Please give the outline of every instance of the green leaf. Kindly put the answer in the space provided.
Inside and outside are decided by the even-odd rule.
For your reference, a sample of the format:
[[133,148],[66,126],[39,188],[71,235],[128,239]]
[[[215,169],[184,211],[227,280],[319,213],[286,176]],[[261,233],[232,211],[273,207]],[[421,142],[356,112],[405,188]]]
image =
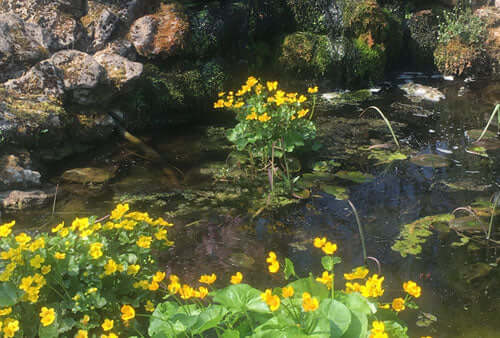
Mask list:
[[224,332],[221,336],[221,338],[240,338],[240,336],[239,331],[235,330],[234,330],[229,329],[225,331]]
[[67,271],[69,275],[73,277],[78,276],[79,272],[79,267],[78,263],[77,258],[76,256],[70,256],[68,263],[68,269]]
[[218,326],[218,324],[222,321],[224,317],[228,312],[224,307],[217,305],[210,305],[201,311],[197,317],[197,321],[193,326],[191,332],[192,335],[201,334],[205,331]]
[[301,295],[305,292],[310,293],[313,297],[317,297],[319,301],[325,298],[329,298],[329,291],[326,286],[314,280],[312,276],[308,276],[310,277],[299,279],[289,284],[288,286],[292,286],[295,290],[295,294]]
[[0,286],[0,306],[3,307],[8,307],[14,305],[18,302],[19,298],[19,292],[17,288],[13,283],[7,282],[5,283],[1,283]]
[[265,305],[261,298],[261,291],[258,290],[246,284],[235,284],[237,285],[232,285],[220,290],[215,291],[213,294],[213,301],[222,305],[234,312],[238,312],[253,311],[261,313],[270,313],[266,303]]
[[325,270],[328,271],[332,271],[334,266],[333,258],[330,256],[323,256],[321,260],[322,265]]
[[285,266],[284,268],[285,280],[287,280],[292,276],[296,277],[296,274],[294,269],[294,265],[292,261],[290,259],[286,258],[285,259]]
[[342,292],[338,291],[335,298],[341,302],[345,305],[352,311],[358,312],[367,315],[377,312],[376,306],[363,296],[358,293],[352,293],[346,294]]
[[321,303],[319,307],[319,314],[327,318],[330,322],[330,329],[332,337],[340,337],[346,332],[350,325],[351,321],[351,313],[345,305],[338,301],[331,299],[324,299]]
[[333,256],[332,258],[333,262],[334,265],[342,263],[342,258],[337,256]]
[[367,337],[368,325],[368,320],[366,314],[351,310],[351,320],[350,325],[348,329],[342,337],[343,338],[352,338]]
[[395,338],[408,338],[407,331],[407,327],[402,325],[401,324],[400,322],[392,321],[384,321],[385,329],[389,336]]

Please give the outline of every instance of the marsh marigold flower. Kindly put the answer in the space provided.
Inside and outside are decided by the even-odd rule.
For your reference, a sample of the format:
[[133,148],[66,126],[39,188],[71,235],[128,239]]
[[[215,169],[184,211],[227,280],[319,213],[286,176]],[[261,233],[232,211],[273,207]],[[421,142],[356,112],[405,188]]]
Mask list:
[[127,274],[130,275],[134,275],[138,273],[140,269],[140,265],[134,264],[127,266]]
[[118,335],[117,335],[114,333],[111,332],[107,335],[103,334],[99,337],[102,338],[119,338]]
[[103,244],[101,243],[94,243],[90,245],[89,254],[93,259],[97,259],[101,257],[103,254],[101,248],[102,250]]
[[137,246],[138,246],[142,248],[150,248],[151,243],[152,241],[152,237],[150,236],[140,236],[138,240],[136,242]]
[[230,279],[231,284],[238,284],[242,282],[243,276],[241,272],[236,272],[236,274],[231,276],[231,281]]
[[53,308],[42,307],[41,310],[40,314],[41,322],[44,327],[47,326],[51,325],[54,321],[56,316]]
[[380,321],[375,321],[372,323],[372,327],[370,331],[370,338],[388,338],[388,336],[386,332],[385,331],[385,327],[384,322]]
[[127,321],[134,318],[135,316],[135,311],[133,307],[129,305],[124,305],[121,307],[121,311],[122,315],[121,316],[122,320]]
[[324,271],[321,277],[316,278],[317,281],[325,285],[329,290],[332,288],[333,282],[333,274],[329,274],[328,271]]
[[43,264],[45,260],[44,258],[37,254],[35,257],[30,260],[30,265],[35,268],[37,269],[41,268],[41,264]]
[[421,287],[416,284],[416,283],[412,281],[408,281],[403,284],[403,288],[405,292],[406,292],[410,295],[416,298],[419,298],[421,295]]
[[271,263],[268,267],[269,272],[272,273],[277,273],[279,271],[280,265],[278,261],[275,261]]
[[292,286],[287,286],[289,287],[283,287],[282,290],[282,294],[283,298],[289,298],[293,296],[294,294],[294,290]]
[[75,336],[75,338],[88,338],[88,331],[86,330],[79,330]]
[[322,250],[325,254],[329,255],[333,255],[337,250],[337,245],[332,243],[328,241],[322,248]]
[[266,113],[268,112],[264,112],[263,114],[258,117],[258,120],[262,122],[266,122],[270,120],[272,118]]
[[90,316],[88,315],[84,315],[82,319],[81,318],[80,322],[85,325],[89,323],[90,319]]
[[316,85],[315,87],[311,87],[307,89],[308,93],[314,94],[314,93],[318,92],[318,88]]
[[360,287],[360,291],[363,296],[366,297],[378,297],[383,295],[384,291],[382,287],[382,285],[384,278],[383,276],[379,278],[377,274],[375,274],[367,280],[365,284]]
[[105,275],[110,275],[114,273],[118,270],[118,266],[114,260],[113,259],[109,259],[107,263],[104,266],[105,271]]
[[192,298],[194,295],[195,297],[195,290],[190,286],[186,284],[183,284],[182,288],[179,289],[179,294],[182,299],[186,300]]
[[10,307],[6,307],[8,308],[0,309],[0,316],[5,316],[10,314],[11,312],[12,314],[12,308]]
[[266,83],[268,91],[272,91],[277,89],[278,85],[278,81],[270,82],[269,81],[267,82]]
[[6,223],[0,226],[0,237],[7,237],[12,232],[11,228],[15,225],[15,221],[13,221],[9,223]]
[[155,308],[155,305],[149,300],[148,300],[145,305],[144,307],[147,312],[154,312]]
[[326,237],[321,237],[323,238],[316,237],[313,243],[314,247],[318,248],[322,248],[326,243],[327,241]]
[[405,300],[402,298],[394,298],[392,302],[392,309],[398,312],[405,310]]
[[362,279],[366,277],[369,272],[369,271],[367,268],[363,267],[358,267],[353,270],[352,269],[352,273],[345,273],[344,276],[345,279],[348,280]]
[[65,253],[57,252],[54,254],[54,258],[56,259],[60,259],[59,260],[65,259],[66,255]]
[[19,321],[14,319],[8,318],[4,321],[3,326],[3,328],[4,338],[9,338],[14,337],[17,331],[19,331]]
[[302,296],[302,306],[304,311],[307,312],[314,311],[319,307],[319,303],[316,297],[311,297],[311,296],[308,292],[304,292]]
[[26,234],[24,232],[20,234],[16,236],[15,235],[15,239],[17,243],[22,245],[23,244],[27,244],[30,240],[31,242],[31,237]]
[[213,284],[216,280],[217,277],[216,277],[215,273],[210,274],[212,275],[204,275],[200,276],[199,282],[210,285],[211,284]]
[[129,210],[129,204],[118,204],[112,212],[110,218],[116,220],[122,218],[125,213]]
[[109,319],[105,319],[101,326],[104,331],[109,331],[113,328],[114,324],[114,321]]
[[279,296],[275,295],[273,295],[271,290],[270,289],[266,289],[264,293],[260,294],[263,301],[267,304],[270,310],[270,311],[274,312],[275,311],[279,308],[280,304],[280,300]]
[[205,287],[200,286],[198,289],[199,290],[195,292],[195,296],[198,298],[203,299],[207,296],[209,292],[207,288]]

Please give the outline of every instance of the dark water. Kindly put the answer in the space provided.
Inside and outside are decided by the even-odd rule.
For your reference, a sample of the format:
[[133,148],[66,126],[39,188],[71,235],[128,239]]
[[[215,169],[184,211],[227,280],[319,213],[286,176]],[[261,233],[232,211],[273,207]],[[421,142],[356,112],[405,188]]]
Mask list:
[[[394,101],[410,103],[394,85],[368,103],[382,108],[391,121],[400,121],[408,125],[397,133],[403,144],[415,154],[429,153],[443,155],[451,161],[451,166],[443,168],[418,167],[406,160],[376,167],[357,155],[344,161],[350,168],[372,173],[377,178],[369,183],[348,185],[350,199],[357,208],[366,233],[368,254],[380,260],[385,281],[385,299],[389,300],[402,294],[402,282],[412,279],[423,287],[422,297],[418,300],[421,310],[437,316],[437,322],[426,328],[415,326],[417,311],[408,310],[401,315],[409,323],[411,336],[430,335],[434,337],[500,337],[500,273],[495,263],[500,254],[493,249],[480,248],[476,250],[452,247],[451,243],[457,241],[456,233],[435,234],[424,244],[421,255],[403,258],[391,248],[403,225],[425,216],[450,212],[479,198],[487,199],[500,188],[500,161],[493,151],[488,159],[465,152],[471,141],[465,134],[465,130],[483,128],[496,103],[500,98],[500,83],[484,82],[449,82],[422,76],[412,80],[439,88],[448,98],[438,103],[416,103],[435,113],[430,119],[394,113],[390,107]],[[41,211],[14,215],[19,224],[26,226],[47,226],[61,219],[70,219],[75,215],[105,215],[118,202],[137,195],[151,197],[139,199],[136,205],[138,209],[146,209],[155,215],[174,216],[176,226],[171,235],[177,244],[170,252],[166,268],[190,281],[202,273],[217,272],[222,284],[226,284],[231,274],[238,270],[258,285],[269,283],[277,285],[283,282],[266,274],[265,256],[269,250],[275,250],[280,257],[286,256],[294,260],[298,272],[303,274],[311,270],[318,274],[320,254],[312,248],[311,241],[315,236],[325,236],[337,242],[344,261],[336,271],[336,284],[342,285],[342,273],[362,264],[361,244],[353,214],[347,203],[315,190],[312,198],[271,215],[264,213],[252,219],[248,215],[248,206],[235,204],[228,210],[222,201],[209,194],[205,202],[191,205],[189,192],[201,187],[208,189],[214,187],[213,180],[202,175],[188,175],[184,189],[173,188],[158,167],[138,158],[122,144],[111,152],[95,154],[68,164],[68,168],[96,164],[119,167],[118,174],[105,189],[72,190],[57,202],[55,216],[51,217],[51,207]],[[207,162],[225,161],[229,149],[219,147],[224,142],[220,136],[207,141],[205,128],[199,128],[188,134],[181,130],[164,133],[146,141],[167,154],[173,164],[186,173],[194,173]],[[478,262],[491,263],[492,269],[488,275],[469,282],[463,277],[464,268]],[[326,113],[333,118],[340,115],[353,118],[359,115],[359,106],[346,106]],[[472,190],[451,191],[442,187],[442,182],[469,182]],[[179,205],[198,210],[180,215],[172,213]],[[485,186],[484,191],[474,191],[479,186]],[[400,84],[403,80],[394,80],[393,84]]]

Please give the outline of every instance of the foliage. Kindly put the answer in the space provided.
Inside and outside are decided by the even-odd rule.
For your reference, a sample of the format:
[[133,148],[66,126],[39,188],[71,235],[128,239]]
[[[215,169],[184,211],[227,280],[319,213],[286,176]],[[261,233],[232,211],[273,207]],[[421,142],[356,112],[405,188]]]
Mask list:
[[[0,226],[0,265],[2,269],[0,276],[0,305],[2,314],[7,316],[2,318],[4,337],[22,336],[27,337],[72,337],[78,332],[80,338],[91,332],[113,338],[111,331],[124,336],[133,335],[136,329],[140,329],[142,323],[135,318],[135,312],[145,312],[152,307],[157,295],[156,290],[166,274],[158,270],[155,252],[173,244],[168,240],[166,227],[173,225],[160,218],[153,220],[147,213],[129,212],[128,206],[119,204],[108,219],[98,221],[94,218],[76,218],[69,227],[62,223],[53,228],[50,235],[45,232],[32,237],[24,232],[14,235],[13,231],[14,221]],[[11,331],[17,328],[10,336],[9,327]]]
[[[231,277],[231,285],[220,289],[214,289],[207,295],[200,290],[206,290],[206,286],[196,287],[188,284],[181,284],[179,277],[175,275],[170,275],[170,282],[166,287],[166,301],[158,305],[152,316],[148,333],[154,337],[210,336],[215,334],[219,337],[377,337],[408,337],[406,325],[397,317],[399,312],[409,308],[417,308],[414,299],[421,296],[421,288],[413,281],[404,282],[403,286],[406,296],[398,297],[387,303],[379,299],[384,293],[383,285],[384,277],[376,274],[368,276],[369,270],[364,267],[359,267],[344,275],[346,282],[346,290],[335,290],[334,275],[335,265],[340,263],[341,259],[335,255],[338,246],[324,238],[314,238],[314,246],[324,253],[321,262],[324,271],[315,279],[311,273],[308,277],[300,278],[295,274],[292,261],[284,259],[283,277],[293,277],[298,278],[281,287],[267,289],[263,292],[247,284],[242,284],[244,277],[239,271]],[[272,250],[266,260],[270,274],[279,275],[282,262]],[[211,288],[217,276],[214,274],[201,276],[199,282]]]
[[357,78],[367,81],[379,79],[383,76],[385,67],[386,59],[385,47],[380,44],[375,44],[370,35],[364,34],[355,39],[354,42],[355,54],[354,72]]
[[[289,172],[286,154],[294,151],[297,147],[304,146],[306,142],[314,139],[316,135],[316,128],[311,119],[314,112],[314,103],[310,110],[307,96],[297,93],[287,93],[278,88],[278,82],[268,82],[264,85],[254,77],[249,77],[245,84],[236,93],[232,91],[219,93],[219,100],[213,104],[215,108],[226,108],[231,109],[235,112],[238,123],[230,132],[228,136],[229,140],[234,143],[239,151],[245,150],[249,155],[254,166],[270,168],[272,176],[276,170],[274,161],[279,158],[283,158],[283,172],[288,176]],[[317,87],[307,90],[312,94],[317,93]]]
[[316,33],[324,34],[329,33],[328,16],[328,11],[330,3],[328,0],[300,1],[302,0],[286,0],[288,7],[290,8],[299,30],[305,30]]

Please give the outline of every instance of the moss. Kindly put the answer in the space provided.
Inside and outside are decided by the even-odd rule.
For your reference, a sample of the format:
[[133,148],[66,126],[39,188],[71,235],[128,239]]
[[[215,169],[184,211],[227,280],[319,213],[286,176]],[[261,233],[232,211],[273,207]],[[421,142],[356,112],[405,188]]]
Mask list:
[[366,85],[381,79],[384,75],[386,60],[386,55],[384,45],[374,43],[371,39],[369,35],[363,35],[352,41],[348,46],[348,52],[346,56],[346,82],[350,85]]
[[294,19],[298,29],[302,31],[306,31],[321,34],[329,33],[329,28],[327,15],[330,2],[327,0],[311,0],[307,1],[301,0],[286,0],[288,6],[293,14]]
[[305,78],[318,78],[328,74],[333,62],[333,49],[330,39],[325,35],[321,35],[305,32],[298,32],[285,37],[281,45],[281,52],[279,58],[279,63],[284,70]]

